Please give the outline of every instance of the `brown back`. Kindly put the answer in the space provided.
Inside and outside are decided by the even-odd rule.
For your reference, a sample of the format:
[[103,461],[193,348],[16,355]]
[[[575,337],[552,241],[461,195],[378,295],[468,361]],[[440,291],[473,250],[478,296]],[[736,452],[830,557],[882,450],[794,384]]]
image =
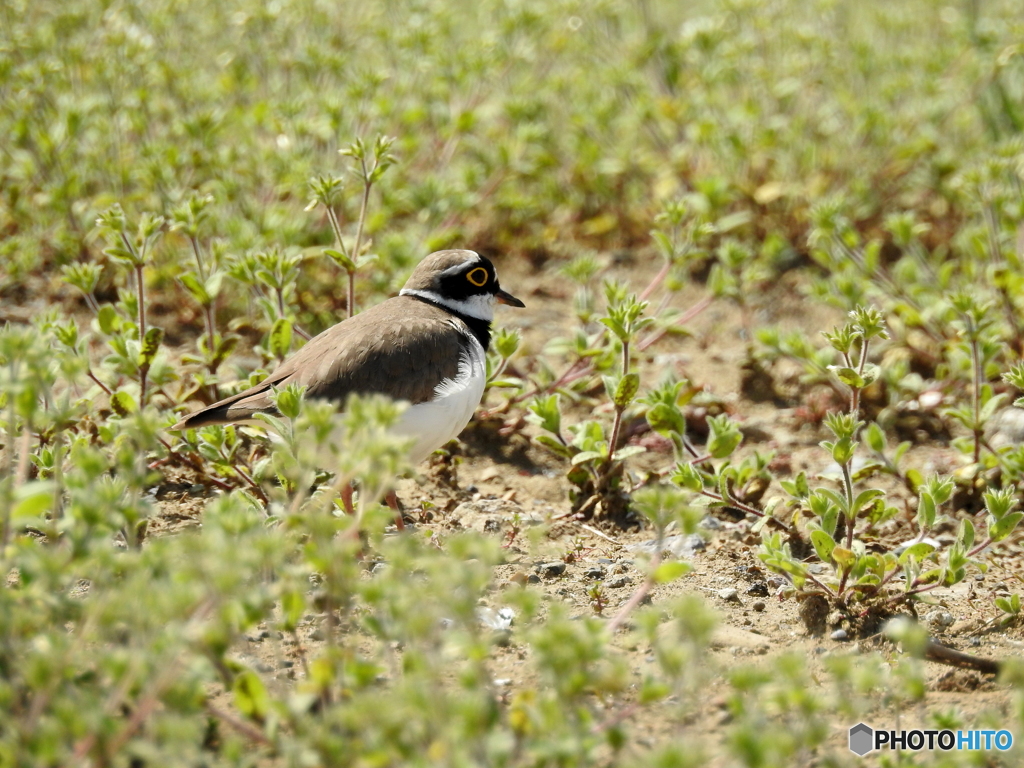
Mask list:
[[457,376],[461,357],[469,349],[469,330],[462,321],[445,311],[413,297],[399,295],[323,331],[283,363],[258,385],[193,413],[175,425],[174,429],[189,429],[211,424],[244,421],[261,412],[273,412],[271,384],[279,388],[294,383],[305,385],[307,396],[343,402],[350,393],[378,393],[416,404],[432,399],[437,383]]

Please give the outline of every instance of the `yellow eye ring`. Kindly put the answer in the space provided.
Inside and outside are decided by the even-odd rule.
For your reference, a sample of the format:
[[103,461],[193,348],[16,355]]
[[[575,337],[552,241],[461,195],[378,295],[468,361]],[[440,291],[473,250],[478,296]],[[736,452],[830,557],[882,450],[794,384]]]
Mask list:
[[482,267],[477,267],[466,273],[466,279],[477,287],[482,287],[488,282],[489,276],[487,270]]

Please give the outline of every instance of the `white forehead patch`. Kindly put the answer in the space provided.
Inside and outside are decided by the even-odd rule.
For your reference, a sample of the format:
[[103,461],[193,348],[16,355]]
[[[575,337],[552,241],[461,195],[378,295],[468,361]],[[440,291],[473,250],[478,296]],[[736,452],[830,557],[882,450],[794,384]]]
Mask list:
[[441,276],[445,277],[457,274],[466,269],[470,265],[476,264],[481,265],[483,264],[483,260],[477,252],[471,251],[467,251],[467,253],[471,253],[475,258],[475,260],[468,260],[448,268],[440,273]]

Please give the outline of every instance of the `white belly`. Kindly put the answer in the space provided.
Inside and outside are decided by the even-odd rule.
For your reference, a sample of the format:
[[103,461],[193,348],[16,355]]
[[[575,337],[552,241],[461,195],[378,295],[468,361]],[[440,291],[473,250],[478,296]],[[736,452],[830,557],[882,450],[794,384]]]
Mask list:
[[469,422],[482,398],[486,381],[485,352],[476,338],[471,336],[470,353],[461,359],[457,378],[443,381],[435,390],[435,399],[409,407],[392,429],[395,433],[416,439],[409,453],[411,464],[417,465],[438,448],[457,436]]

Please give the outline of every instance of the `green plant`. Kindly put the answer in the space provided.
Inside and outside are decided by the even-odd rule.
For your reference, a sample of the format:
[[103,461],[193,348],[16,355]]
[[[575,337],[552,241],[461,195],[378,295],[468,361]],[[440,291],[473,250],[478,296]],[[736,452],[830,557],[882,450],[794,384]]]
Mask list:
[[324,254],[345,271],[348,278],[347,309],[349,318],[355,314],[355,278],[357,271],[376,260],[376,255],[364,253],[363,235],[367,219],[370,194],[374,186],[396,161],[391,149],[395,139],[379,135],[370,151],[361,138],[339,152],[355,161],[353,173],[361,183],[360,203],[355,235],[351,248],[347,247],[335,206],[345,184],[341,177],[320,175],[309,182],[313,197],[307,211],[319,205],[324,206],[335,241],[335,248],[324,249]]
[[569,461],[568,479],[576,487],[573,495],[574,509],[581,517],[616,517],[622,512],[624,459],[644,451],[641,446],[620,446],[621,429],[626,411],[635,403],[640,386],[640,375],[631,369],[632,347],[640,331],[651,322],[643,316],[647,305],[625,290],[621,285],[605,282],[606,314],[598,319],[606,329],[597,340],[598,347],[590,356],[598,354],[602,346],[609,352],[617,349],[620,356],[619,375],[603,375],[604,388],[612,409],[612,422],[608,434],[600,421],[591,418],[568,428],[573,437],[567,440],[562,432],[559,394],[535,398],[531,404],[528,418],[545,432],[534,439],[544,447]]

